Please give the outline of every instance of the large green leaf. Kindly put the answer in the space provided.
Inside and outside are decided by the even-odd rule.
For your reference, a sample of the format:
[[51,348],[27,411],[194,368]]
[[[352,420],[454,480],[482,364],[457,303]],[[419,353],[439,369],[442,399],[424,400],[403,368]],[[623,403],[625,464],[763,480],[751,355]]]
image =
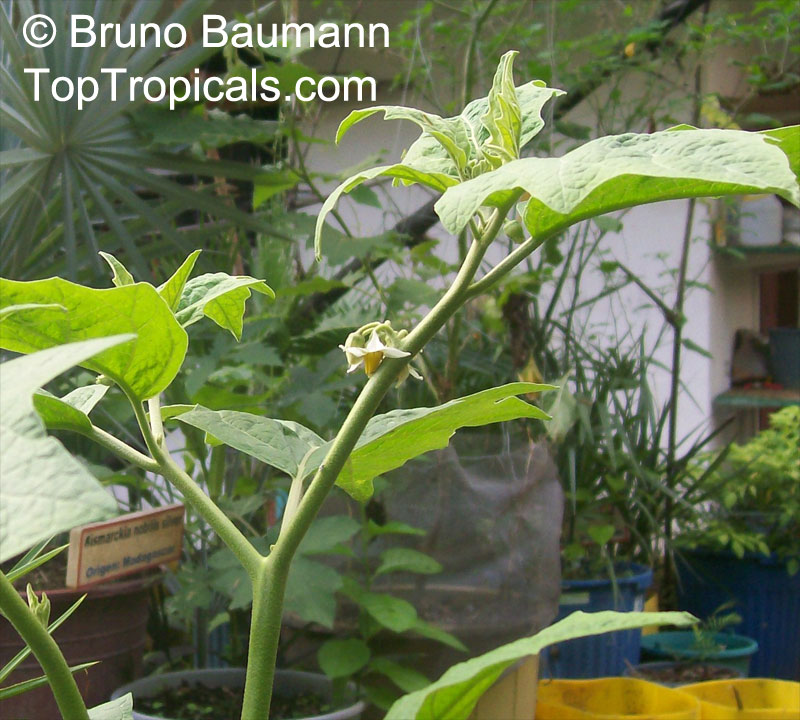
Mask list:
[[[528,383],[513,383],[454,400],[437,407],[394,411],[371,418],[336,483],[357,500],[367,500],[373,493],[373,478],[401,466],[411,459],[432,450],[445,447],[454,433],[461,427],[473,427],[520,418],[548,419],[548,415],[537,407],[516,396],[548,390],[553,386]],[[296,423],[260,417],[252,414],[232,411],[214,411],[199,407],[177,418],[204,431],[214,438],[292,476],[296,476],[302,460],[305,475],[312,473],[320,466],[330,445],[310,430]]]
[[598,138],[558,158],[528,158],[515,161],[447,190],[434,206],[445,227],[454,234],[460,233],[482,205],[504,206],[518,189],[530,194],[524,213],[525,223],[533,236],[543,237],[584,219],[622,208],[670,199],[750,193],[776,193],[796,204],[800,204],[800,190],[784,149],[786,143],[774,144],[764,134],[730,130],[679,129],[647,134],[628,134]]
[[272,298],[276,297],[271,288],[262,280],[246,276],[231,276],[225,273],[208,273],[186,281],[176,311],[176,316],[181,325],[186,327],[200,320],[205,315],[221,327],[228,330],[239,340],[241,339],[245,306],[253,290]]
[[68,453],[56,439],[46,435],[42,422],[34,410],[32,398],[34,391],[61,373],[93,356],[132,341],[132,335],[119,335],[55,347],[0,364],[0,520],[0,562],[4,562],[36,543],[79,524],[102,519],[114,515],[118,509],[114,499],[80,463]]
[[214,438],[271,466],[293,477],[297,474],[300,464],[309,451],[326,444],[324,440],[311,430],[295,422],[265,418],[249,413],[233,411],[215,411],[200,406],[179,415],[176,419],[205,431]]
[[137,336],[135,341],[114,347],[82,363],[87,368],[107,375],[136,397],[142,400],[155,396],[166,388],[175,377],[184,359],[188,342],[186,332],[180,326],[169,308],[152,285],[141,283],[106,289],[87,288],[59,278],[22,282],[0,279],[0,307],[28,303],[56,304],[64,307],[67,312],[24,312],[5,317],[0,325],[0,347],[22,353],[29,353],[67,343],[131,332]]
[[[372,481],[375,477],[400,467],[410,460],[429,451],[446,447],[456,430],[463,427],[477,427],[493,423],[523,418],[548,419],[548,415],[539,408],[516,396],[551,390],[553,386],[519,382],[505,385],[453,400],[438,407],[391,411],[371,419],[336,483],[357,500],[367,500],[373,493]],[[319,451],[311,459],[320,463],[323,457]]]
[[684,626],[693,624],[697,620],[685,612],[644,613],[640,612],[624,613],[609,611],[586,613],[579,611],[528,638],[521,639],[454,666],[445,672],[440,679],[423,689],[400,698],[392,707],[385,720],[461,720],[469,716],[481,696],[500,676],[504,670],[525,657],[536,654],[549,645],[571,639],[613,631],[643,627],[654,624]]

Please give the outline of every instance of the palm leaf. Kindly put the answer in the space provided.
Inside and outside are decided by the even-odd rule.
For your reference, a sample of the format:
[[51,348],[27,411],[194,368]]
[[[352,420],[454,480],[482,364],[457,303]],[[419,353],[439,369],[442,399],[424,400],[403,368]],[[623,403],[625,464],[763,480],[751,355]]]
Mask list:
[[[38,50],[20,43],[18,30],[29,16],[42,9],[61,27],[67,27],[67,17],[80,12],[94,17],[96,27],[103,23],[121,23],[124,35],[136,24],[155,21],[162,5],[146,0],[121,3],[68,0],[58,4],[24,1],[0,6],[0,39],[4,48],[0,65],[0,124],[3,128],[0,151],[0,275],[22,279],[41,277],[58,265],[73,280],[81,272],[104,272],[96,258],[99,249],[119,253],[142,280],[153,276],[147,258],[172,252],[185,254],[186,240],[175,228],[190,210],[193,224],[200,225],[224,220],[234,227],[270,233],[263,218],[253,217],[216,193],[211,182],[198,192],[198,178],[229,178],[252,182],[267,182],[273,175],[282,187],[291,186],[295,177],[283,170],[263,169],[240,163],[213,160],[191,152],[189,137],[180,151],[151,148],[130,114],[144,99],[127,97],[127,84],[120,79],[116,103],[110,101],[111,79],[101,68],[125,68],[128,75],[167,77],[184,74],[211,56],[217,50],[193,44],[164,59],[164,51],[153,43],[141,48],[100,47],[100,42],[89,48],[69,48],[66,32],[60,32],[52,45]],[[49,68],[51,77],[95,77],[101,89],[97,99],[79,110],[76,101],[57,103],[43,85],[38,102],[34,98],[34,78],[23,70],[32,67]],[[184,0],[163,21],[163,25],[173,22],[189,27],[209,8],[212,0]]]

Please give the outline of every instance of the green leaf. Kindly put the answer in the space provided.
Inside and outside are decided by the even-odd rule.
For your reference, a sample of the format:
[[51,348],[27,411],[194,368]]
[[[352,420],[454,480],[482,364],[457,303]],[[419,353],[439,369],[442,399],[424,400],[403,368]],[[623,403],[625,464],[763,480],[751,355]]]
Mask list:
[[402,690],[407,693],[413,692],[421,689],[430,684],[430,680],[419,672],[411,668],[401,665],[382,656],[372,658],[372,660],[369,665],[370,670],[377,672],[386,676]]
[[453,648],[462,652],[467,652],[468,648],[456,637],[450,633],[432,624],[425,621],[420,618],[411,629],[415,633],[427,638],[431,639]]
[[376,571],[376,575],[393,572],[410,572],[422,574],[435,574],[442,571],[442,565],[433,558],[426,554],[410,548],[391,548],[381,553],[381,564]]
[[315,520],[299,546],[298,552],[305,555],[329,553],[338,545],[346,542],[361,529],[361,524],[354,518],[344,515],[331,515]]
[[321,259],[321,238],[324,221],[342,194],[350,192],[364,182],[379,176],[387,176],[404,185],[420,183],[440,193],[458,184],[461,179],[483,171],[485,163],[483,149],[492,137],[492,131],[486,124],[492,125],[497,138],[517,122],[510,119],[517,111],[513,109],[515,96],[520,119],[518,131],[517,152],[529,142],[545,125],[540,113],[547,101],[562,94],[560,90],[549,88],[541,81],[530,82],[516,88],[510,88],[512,53],[506,53],[498,69],[500,89],[494,91],[502,100],[493,97],[498,119],[490,109],[490,97],[484,97],[470,102],[459,116],[448,118],[401,106],[381,106],[352,111],[340,124],[336,137],[337,144],[352,126],[375,113],[384,112],[384,119],[407,119],[419,125],[423,131],[419,138],[410,146],[399,164],[377,167],[357,173],[343,182],[328,196],[319,213],[315,233],[315,252],[317,260]]
[[116,346],[81,363],[84,367],[108,376],[138,399],[143,400],[153,397],[169,386],[182,364],[188,344],[187,336],[153,286],[143,283],[108,289],[94,289],[80,286],[59,278],[22,282],[0,279],[0,307],[26,303],[58,304],[66,308],[66,312],[23,312],[4,317],[0,329],[0,347],[22,353],[29,353],[67,343],[133,332],[137,338],[133,341]]
[[[0,688],[0,701],[4,700],[40,687],[48,686],[49,681],[46,675],[23,681],[7,686]],[[68,667],[71,673],[75,673],[89,668],[99,663],[99,661],[87,662],[74,666]]]
[[204,431],[218,440],[267,464],[278,469],[292,477],[296,475],[303,459],[311,449],[325,445],[325,441],[314,432],[296,422],[265,418],[248,413],[233,411],[214,411],[198,406],[191,411],[182,413],[177,417],[180,421]]
[[37,568],[65,550],[69,546],[67,544],[54,548],[43,554],[40,554],[52,539],[52,537],[41,541],[35,545],[21,558],[16,562],[13,568],[5,573],[7,580],[12,583],[21,577]]
[[295,186],[299,180],[298,176],[292,171],[287,169],[261,173],[253,184],[253,211],[258,208],[271,197]]
[[489,131],[489,138],[480,149],[492,167],[498,167],[504,163],[517,159],[520,151],[521,111],[516,95],[513,79],[513,63],[518,51],[509,51],[503,55],[496,71],[488,98],[488,106],[485,114],[481,116],[481,124]]
[[623,227],[623,223],[617,218],[612,216],[603,215],[593,218],[594,222],[602,232],[607,232],[618,233],[622,231]]
[[[548,419],[541,409],[515,396],[553,389],[549,384],[513,383],[454,400],[437,407],[394,411],[371,418],[336,483],[357,500],[364,501],[373,494],[372,480],[379,475],[402,466],[405,462],[429,451],[446,447],[453,434],[461,427],[473,427],[520,418]],[[213,411],[199,407],[180,416],[180,420],[204,431],[218,440],[292,476],[296,475],[301,461],[310,452],[305,464],[305,473],[310,474],[320,466],[330,445],[310,430],[296,423],[265,418],[247,413],[231,411]]]
[[800,125],[793,125],[760,132],[768,139],[768,142],[774,143],[780,147],[787,157],[792,171],[796,177],[800,178]]
[[[444,448],[457,429],[464,427],[475,427],[522,418],[549,419],[541,409],[515,396],[554,389],[552,386],[529,383],[512,383],[453,400],[438,407],[391,411],[371,418],[336,483],[357,500],[367,500],[373,493],[372,479],[400,467],[410,460],[432,450]],[[318,452],[312,458],[322,460]]]
[[108,385],[96,384],[75,389],[67,395],[60,399],[43,390],[37,391],[33,397],[35,409],[42,419],[48,429],[70,430],[76,432],[90,432],[93,426],[89,419],[88,414],[106,393],[108,389]]
[[373,520],[369,520],[367,530],[370,538],[387,534],[399,534],[423,536],[427,533],[424,529],[416,527],[397,521],[390,521],[382,525],[377,524]]
[[776,193],[796,204],[800,203],[800,190],[783,149],[765,140],[765,135],[733,130],[688,130],[603,137],[588,143],[559,158],[527,158],[508,163],[498,169],[448,189],[434,207],[448,231],[458,235],[482,205],[505,206],[512,198],[516,189],[530,194],[524,213],[525,224],[533,237],[545,237],[581,220],[626,207],[670,199],[750,193]]
[[130,692],[125,695],[98,706],[89,709],[89,716],[90,720],[133,720],[133,698]]
[[175,273],[164,283],[157,288],[159,294],[164,300],[173,312],[177,311],[179,302],[183,293],[185,285],[195,265],[196,261],[202,251],[198,249],[192,252],[184,261]]
[[306,622],[315,622],[329,628],[333,628],[336,612],[336,601],[335,594],[342,586],[342,579],[339,573],[327,566],[299,554],[292,562],[287,585],[284,604],[287,612],[295,613]]
[[336,142],[338,144],[346,132],[355,124],[379,112],[384,112],[384,120],[408,120],[415,123],[429,136],[436,140],[447,154],[458,170],[462,170],[466,166],[468,146],[467,128],[462,117],[446,118],[412,108],[400,106],[376,106],[374,107],[352,111],[341,123],[337,131]]
[[75,365],[114,346],[133,340],[129,335],[91,340],[50,349],[3,363],[0,367],[0,472],[0,562],[4,562],[40,541],[80,524],[113,516],[118,511],[115,500],[80,463],[68,453],[56,439],[47,436],[41,421],[34,411],[32,396],[36,389]]
[[372,207],[379,209],[383,209],[381,203],[376,193],[371,188],[361,185],[353,190],[350,194],[351,198],[357,203]]
[[405,184],[420,183],[438,192],[443,192],[449,187],[457,183],[458,179],[441,172],[420,170],[403,163],[377,167],[362,171],[348,178],[333,190],[326,199],[321,208],[317,217],[314,238],[315,254],[318,261],[322,259],[322,235],[325,218],[333,210],[342,194],[349,193],[366,181],[379,177],[390,177],[401,181]]
[[246,276],[231,276],[225,273],[208,273],[186,281],[175,315],[184,328],[200,320],[206,315],[222,328],[230,331],[238,341],[241,338],[245,305],[253,290],[271,298],[275,297],[274,293],[264,281]]
[[112,255],[105,252],[99,252],[99,254],[107,263],[110,267],[113,273],[112,280],[112,284],[116,287],[120,287],[135,284],[135,280],[129,271],[125,268],[123,264]]
[[656,625],[688,626],[697,620],[687,613],[677,612],[652,613],[603,611],[596,613],[577,612],[530,637],[521,639],[454,666],[445,672],[440,679],[423,689],[400,698],[392,707],[385,720],[458,720],[468,717],[482,695],[500,676],[506,669],[519,660],[538,653],[547,646],[570,639],[620,630]]
[[615,526],[608,524],[602,525],[593,525],[588,527],[586,531],[590,538],[599,546],[603,547],[613,538],[615,531]]
[[687,338],[682,340],[682,345],[689,350],[699,354],[705,357],[710,359],[714,356],[707,350],[693,341]]
[[412,604],[405,600],[388,594],[365,592],[360,596],[359,601],[365,611],[382,626],[397,633],[402,633],[415,627],[418,621],[417,611]]
[[352,676],[368,664],[371,655],[369,647],[362,640],[355,638],[340,640],[336,639],[326,641],[319,649],[317,656],[320,667],[329,678],[334,679]]

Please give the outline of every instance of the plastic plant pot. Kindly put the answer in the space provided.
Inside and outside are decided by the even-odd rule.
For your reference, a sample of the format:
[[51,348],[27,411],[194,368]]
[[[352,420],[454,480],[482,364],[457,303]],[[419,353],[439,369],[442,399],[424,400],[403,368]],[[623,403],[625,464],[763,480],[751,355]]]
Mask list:
[[679,578],[678,606],[698,617],[708,617],[721,605],[732,600],[735,604],[733,608],[744,619],[737,629],[740,633],[757,641],[759,648],[751,663],[750,674],[756,677],[766,677],[796,681],[800,680],[800,572],[790,577],[785,564],[774,558],[750,555],[738,559],[733,553],[699,549],[683,552],[678,559]]
[[683,686],[682,691],[697,697],[701,702],[702,719],[707,720],[796,720],[800,715],[800,683],[787,681],[764,679],[733,680],[706,682]]
[[695,634],[691,631],[667,631],[652,634],[642,638],[641,645],[643,657],[656,660],[672,660],[682,662],[705,662],[724,667],[729,667],[747,677],[751,658],[758,650],[758,643],[751,638],[730,633],[713,633],[713,642],[721,649],[711,651],[697,647]]
[[[241,668],[214,668],[166,673],[141,679],[118,688],[110,698],[115,699],[129,692],[133,693],[134,703],[133,720],[167,720],[159,716],[142,713],[136,710],[136,698],[152,697],[164,688],[178,687],[185,682],[191,685],[199,684],[212,688],[216,687],[243,688],[245,680],[245,670]],[[332,693],[332,683],[326,676],[307,672],[284,670],[277,670],[274,685],[276,695],[290,696],[313,693],[330,700]],[[352,701],[347,707],[323,714],[296,720],[359,720],[366,706],[363,701]]]
[[[542,654],[543,676],[557,678],[591,678],[622,675],[628,666],[638,664],[640,657],[641,630],[628,630],[567,641],[546,649]],[[652,570],[642,565],[631,564],[617,568],[616,589],[610,578],[579,580],[562,580],[562,590],[556,620],[561,620],[575,611],[595,612],[603,610],[638,611],[643,610],[645,593],[652,583]]]
[[787,388],[800,389],[800,328],[786,328],[773,328],[769,330],[770,352],[770,358],[773,375],[776,382]]
[[539,681],[535,720],[697,720],[701,718],[700,703],[695,697],[678,690],[632,678],[608,678],[589,680],[565,680]]

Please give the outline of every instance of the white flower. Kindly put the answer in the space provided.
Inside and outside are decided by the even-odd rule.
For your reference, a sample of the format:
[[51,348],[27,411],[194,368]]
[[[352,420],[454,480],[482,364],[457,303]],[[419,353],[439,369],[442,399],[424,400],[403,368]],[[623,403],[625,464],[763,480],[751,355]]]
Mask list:
[[409,363],[402,369],[399,375],[396,383],[396,387],[398,387],[407,379],[409,375],[417,380],[423,380],[422,375]]
[[384,357],[395,358],[402,358],[410,356],[408,352],[386,345],[380,338],[377,332],[373,330],[365,347],[360,347],[353,343],[354,337],[350,336],[344,345],[338,346],[345,352],[349,367],[347,373],[353,372],[363,365],[366,375],[371,376],[379,367]]

